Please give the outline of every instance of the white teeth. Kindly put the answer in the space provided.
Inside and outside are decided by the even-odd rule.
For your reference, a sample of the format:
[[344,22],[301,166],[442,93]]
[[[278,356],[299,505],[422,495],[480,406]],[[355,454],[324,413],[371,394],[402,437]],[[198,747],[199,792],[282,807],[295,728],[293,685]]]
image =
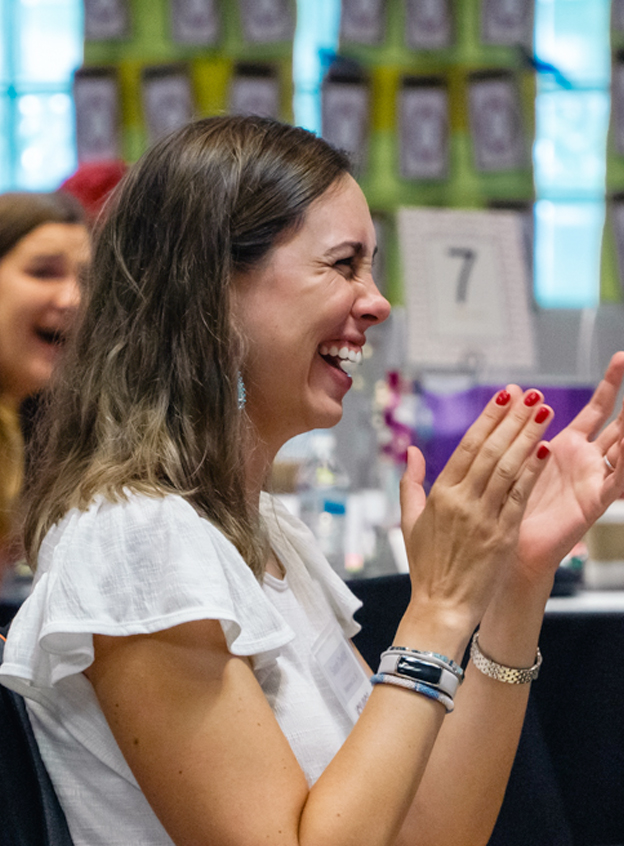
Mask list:
[[320,354],[323,356],[331,356],[339,359],[339,365],[343,371],[350,375],[356,366],[361,364],[363,357],[362,351],[350,349],[346,345],[339,349],[336,345],[330,346],[324,344],[320,346]]

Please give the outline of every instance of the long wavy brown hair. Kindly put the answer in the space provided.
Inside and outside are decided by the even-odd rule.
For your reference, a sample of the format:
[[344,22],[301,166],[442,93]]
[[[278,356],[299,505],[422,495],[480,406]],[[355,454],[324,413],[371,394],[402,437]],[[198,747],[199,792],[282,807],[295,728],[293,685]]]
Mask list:
[[[0,195],[0,263],[18,244],[25,237],[38,227],[50,223],[74,224],[85,222],[85,214],[81,205],[72,197],[59,192],[10,192]],[[13,402],[8,400],[3,389],[3,373],[0,365],[0,560],[2,556],[2,549],[8,545],[13,528],[15,503],[22,484],[24,459],[24,447],[18,411]]]
[[244,470],[245,428],[237,400],[237,374],[244,369],[244,340],[231,321],[230,290],[233,273],[259,265],[283,235],[301,225],[309,205],[349,169],[348,158],[308,131],[257,117],[216,117],[189,124],[151,148],[119,184],[95,241],[94,256],[77,328],[53,387],[35,442],[38,469],[27,489],[25,539],[29,560],[33,564],[43,535],[72,507],[85,509],[98,493],[115,502],[129,490],[157,497],[172,492],[181,494],[230,538],[256,575],[263,573],[267,548],[259,517],[246,502]]

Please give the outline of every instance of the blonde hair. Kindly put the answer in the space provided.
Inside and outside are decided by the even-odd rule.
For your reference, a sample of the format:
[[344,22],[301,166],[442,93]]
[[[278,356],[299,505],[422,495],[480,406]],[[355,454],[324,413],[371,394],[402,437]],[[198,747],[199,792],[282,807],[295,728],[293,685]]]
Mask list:
[[0,549],[6,549],[11,541],[15,527],[14,522],[15,505],[23,482],[23,465],[24,445],[18,415],[14,408],[4,404],[0,400]]
[[282,235],[299,227],[310,204],[348,170],[348,159],[321,139],[304,130],[263,118],[219,117],[191,123],[151,148],[118,185],[95,241],[94,255],[77,327],[55,379],[48,412],[35,437],[36,471],[27,485],[25,542],[31,565],[45,533],[72,507],[86,508],[98,493],[115,502],[130,490],[153,496],[174,492],[182,495],[230,538],[257,577],[264,571],[267,545],[259,516],[246,500],[244,415],[237,406],[237,378],[245,375],[244,340],[231,323],[230,284],[233,273],[259,265]]

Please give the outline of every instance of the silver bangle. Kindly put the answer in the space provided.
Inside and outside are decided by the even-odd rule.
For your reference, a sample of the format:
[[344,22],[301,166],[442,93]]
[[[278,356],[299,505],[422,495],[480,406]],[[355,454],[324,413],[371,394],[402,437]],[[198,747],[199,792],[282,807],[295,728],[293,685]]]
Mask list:
[[440,664],[409,653],[393,652],[387,651],[382,654],[379,667],[378,674],[389,674],[427,684],[434,687],[452,698],[456,693],[461,681],[456,674]]
[[534,665],[528,668],[513,668],[495,662],[487,657],[480,649],[478,638],[478,632],[475,632],[472,639],[470,651],[470,657],[475,667],[485,675],[498,681],[510,684],[526,684],[537,679],[542,662],[542,656],[538,647]]

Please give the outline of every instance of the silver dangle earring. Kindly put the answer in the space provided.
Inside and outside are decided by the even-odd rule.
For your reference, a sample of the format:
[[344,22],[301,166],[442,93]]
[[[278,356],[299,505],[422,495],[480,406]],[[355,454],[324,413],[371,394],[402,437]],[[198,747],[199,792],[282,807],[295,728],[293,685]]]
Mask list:
[[239,371],[237,378],[237,392],[238,406],[239,410],[243,409],[246,403],[246,391],[243,379],[241,374]]

